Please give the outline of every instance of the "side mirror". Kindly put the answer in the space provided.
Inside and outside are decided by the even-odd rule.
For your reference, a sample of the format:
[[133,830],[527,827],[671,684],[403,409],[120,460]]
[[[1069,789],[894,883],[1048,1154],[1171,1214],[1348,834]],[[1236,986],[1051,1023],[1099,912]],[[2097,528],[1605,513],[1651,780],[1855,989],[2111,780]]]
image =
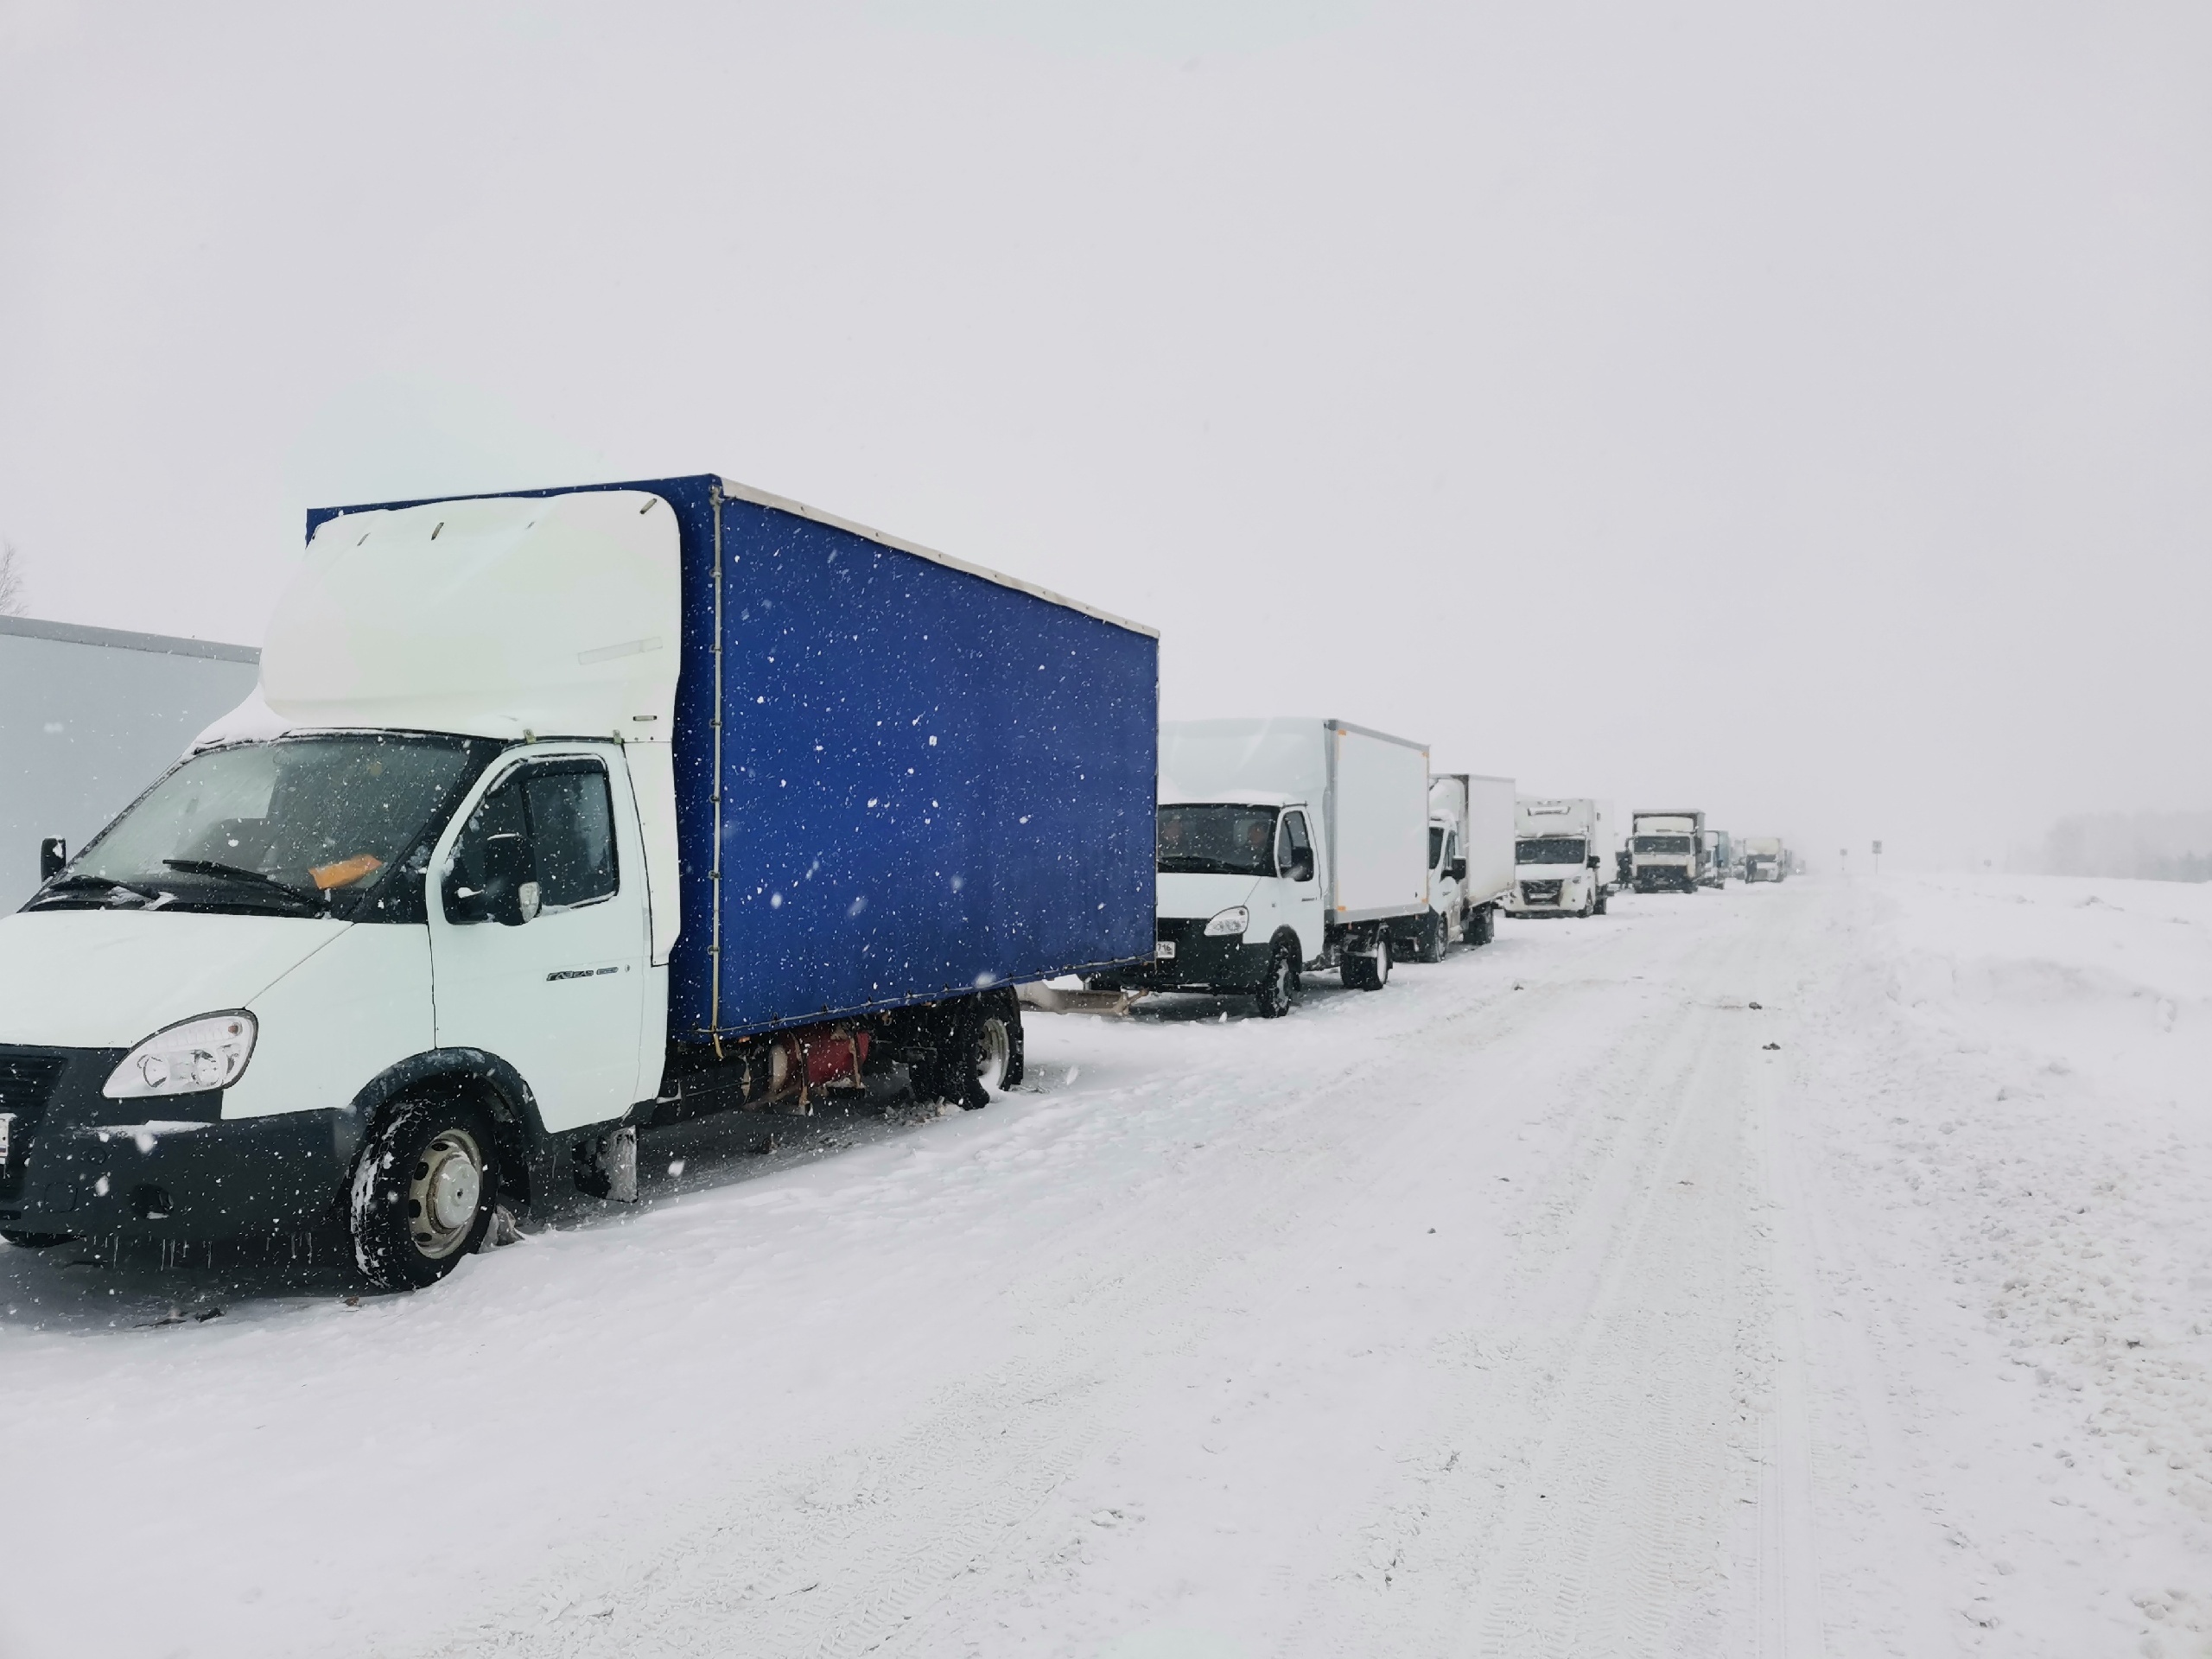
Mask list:
[[1314,865],[1311,852],[1301,852],[1294,855],[1288,873],[1289,878],[1294,881],[1301,882],[1312,880],[1314,874]]
[[508,833],[491,836],[486,843],[486,887],[484,895],[489,918],[505,926],[521,925],[534,918],[541,908],[541,893],[530,845],[520,834]]
[[1465,881],[1468,866],[1465,858],[1456,858],[1447,861],[1444,870],[1445,874],[1454,880]]
[[60,837],[47,837],[41,841],[39,856],[40,880],[41,883],[51,880],[63,870],[67,861],[66,841]]
[[1587,867],[1594,871],[1601,868],[1601,859],[1596,855],[1592,855],[1587,860]]

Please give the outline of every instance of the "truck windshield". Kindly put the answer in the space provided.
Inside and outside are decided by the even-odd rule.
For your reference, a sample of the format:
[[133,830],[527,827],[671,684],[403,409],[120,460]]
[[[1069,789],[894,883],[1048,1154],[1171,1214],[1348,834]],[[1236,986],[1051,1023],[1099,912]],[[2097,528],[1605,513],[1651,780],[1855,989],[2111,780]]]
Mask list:
[[1522,864],[1541,865],[1580,865],[1585,860],[1584,842],[1580,838],[1548,836],[1522,839],[1516,844],[1516,861]]
[[497,746],[457,738],[378,734],[277,740],[211,750],[190,758],[153,786],[33,898],[35,907],[129,903],[175,908],[357,917],[390,871],[421,846]]
[[1660,855],[1688,855],[1693,852],[1692,838],[1686,835],[1647,835],[1636,836],[1633,842],[1633,850],[1637,853]]
[[1158,811],[1157,869],[1162,873],[1274,875],[1274,843],[1278,811],[1275,808],[1217,804],[1162,805]]

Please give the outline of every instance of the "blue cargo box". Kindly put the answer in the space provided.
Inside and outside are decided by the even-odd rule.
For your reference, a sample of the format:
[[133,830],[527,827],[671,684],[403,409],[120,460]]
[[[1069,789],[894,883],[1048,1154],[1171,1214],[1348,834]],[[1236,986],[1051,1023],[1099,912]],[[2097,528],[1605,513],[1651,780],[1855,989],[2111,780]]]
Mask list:
[[[683,922],[671,962],[671,1037],[726,1036],[942,999],[978,988],[1148,960],[1154,950],[1158,654],[1153,631],[710,474],[584,487],[651,491],[669,500],[682,527],[683,637],[674,731]],[[314,510],[308,532],[336,511]],[[540,497],[569,490],[494,493]]]

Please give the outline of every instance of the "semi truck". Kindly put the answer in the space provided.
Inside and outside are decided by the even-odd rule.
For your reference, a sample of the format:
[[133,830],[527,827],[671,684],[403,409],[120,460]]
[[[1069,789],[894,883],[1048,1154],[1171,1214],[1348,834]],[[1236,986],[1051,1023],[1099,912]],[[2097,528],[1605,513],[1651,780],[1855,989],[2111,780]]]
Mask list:
[[1699,809],[1641,810],[1632,816],[1630,843],[1633,882],[1637,892],[1647,893],[1665,890],[1694,893],[1702,878],[1707,854],[1704,845],[1704,812]]
[[1398,948],[1411,948],[1425,963],[1440,961],[1454,940],[1478,947],[1494,938],[1496,915],[1511,896],[1514,878],[1513,834],[1515,791],[1513,779],[1465,773],[1434,775],[1429,791],[1430,903],[1417,928],[1395,935]]
[[1014,580],[709,474],[312,512],[306,555],[270,622],[255,692],[72,857],[49,856],[38,892],[0,925],[0,1236],[25,1246],[137,1234],[176,1241],[342,1228],[361,1273],[394,1288],[428,1286],[480,1245],[494,1216],[636,1196],[639,1129],[723,1110],[806,1111],[833,1091],[886,1089],[978,1107],[1022,1075],[1018,982],[1150,958],[1158,639],[1152,631]]
[[1347,989],[1381,990],[1389,979],[1395,939],[1421,926],[1430,908],[1428,748],[1341,719],[1280,718],[1173,721],[1160,724],[1155,938],[1149,963],[1087,975],[1092,988],[1251,995],[1262,1018],[1283,1017],[1301,1001],[1303,974],[1336,969]]
[[1746,883],[1758,881],[1780,882],[1789,874],[1788,855],[1782,841],[1776,837],[1748,837],[1745,843],[1745,880]]
[[1509,906],[1510,912],[1519,916],[1604,915],[1611,888],[1613,820],[1611,803],[1592,798],[1522,798],[1516,805],[1516,884]]

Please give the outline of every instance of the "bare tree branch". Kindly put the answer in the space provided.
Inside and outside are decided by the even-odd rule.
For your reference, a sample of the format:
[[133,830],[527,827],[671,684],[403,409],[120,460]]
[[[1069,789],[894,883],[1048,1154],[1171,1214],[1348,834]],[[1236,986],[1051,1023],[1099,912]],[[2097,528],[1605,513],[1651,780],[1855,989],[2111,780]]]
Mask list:
[[28,600],[21,559],[17,549],[10,543],[0,543],[0,615],[19,616],[28,613]]

